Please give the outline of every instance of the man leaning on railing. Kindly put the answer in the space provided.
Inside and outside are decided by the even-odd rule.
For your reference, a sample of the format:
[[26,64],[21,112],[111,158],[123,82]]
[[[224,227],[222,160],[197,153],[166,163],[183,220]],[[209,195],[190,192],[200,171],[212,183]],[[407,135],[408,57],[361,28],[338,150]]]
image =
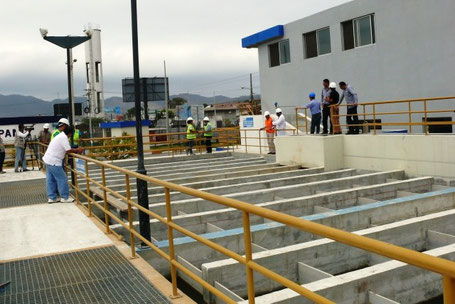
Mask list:
[[71,153],[83,153],[84,149],[80,148],[71,148],[69,141],[74,132],[72,127],[68,126],[51,141],[43,158],[46,168],[46,187],[48,198],[48,202],[49,204],[58,202],[58,193],[60,193],[62,203],[67,203],[75,201],[69,196],[69,189],[66,175],[62,165],[66,154]]
[[359,122],[357,112],[358,98],[357,94],[353,88],[349,85],[342,81],[339,84],[340,89],[343,91],[340,100],[339,104],[341,104],[345,98],[346,99],[347,107],[347,111],[346,122],[349,126],[348,134],[359,134]]
[[265,119],[265,127],[264,127],[259,130],[265,130],[266,132],[268,146],[269,150],[268,154],[275,154],[275,150],[274,137],[275,132],[273,124],[273,120],[271,116],[269,111],[265,111],[264,115]]

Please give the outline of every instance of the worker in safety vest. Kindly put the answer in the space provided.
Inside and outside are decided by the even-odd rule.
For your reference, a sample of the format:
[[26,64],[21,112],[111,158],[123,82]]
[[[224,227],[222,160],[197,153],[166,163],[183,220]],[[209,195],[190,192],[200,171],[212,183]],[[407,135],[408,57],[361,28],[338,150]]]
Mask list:
[[204,135],[206,148],[207,153],[212,153],[212,147],[211,140],[213,135],[212,130],[212,126],[208,117],[205,117],[203,120]]
[[78,128],[79,123],[76,123],[73,134],[73,143],[72,148],[78,148],[79,146],[79,141],[81,133],[79,129]]
[[275,130],[273,124],[273,120],[271,116],[270,115],[269,111],[265,111],[264,115],[265,119],[265,127],[264,127],[259,130],[264,130],[266,131],[267,141],[269,149],[269,153],[267,154],[275,154],[275,147],[274,140]]
[[197,137],[197,132],[195,127],[193,123],[193,119],[192,117],[188,117],[186,121],[187,123],[187,130],[186,137],[188,141],[188,148],[186,152],[187,155],[192,155],[193,153],[192,147],[193,149],[195,142],[195,141]]
[[69,123],[68,119],[64,118],[62,118],[58,121],[57,125],[57,129],[54,130],[51,135],[51,141],[64,130],[68,127],[69,127]]

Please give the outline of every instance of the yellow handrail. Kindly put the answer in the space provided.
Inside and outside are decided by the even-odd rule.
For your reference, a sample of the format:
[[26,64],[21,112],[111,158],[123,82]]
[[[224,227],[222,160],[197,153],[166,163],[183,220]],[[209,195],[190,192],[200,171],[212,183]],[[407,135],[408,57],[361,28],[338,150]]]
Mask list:
[[[140,174],[136,172],[80,155],[71,155],[75,158],[84,160],[86,164],[86,175],[71,169],[70,170],[87,179],[87,196],[83,191],[72,185],[81,194],[95,205],[121,224],[126,229],[148,245],[159,254],[171,263],[171,268],[174,266],[187,274],[224,301],[231,303],[235,303],[208,283],[196,276],[176,261],[174,257],[163,252],[152,243],[145,239],[131,227],[131,217],[129,217],[129,225],[125,224],[105,208],[94,201],[89,194],[88,185],[91,182],[106,191],[110,192],[117,197],[126,201],[129,207],[133,206],[167,225],[170,229],[174,229],[238,261],[247,267],[247,284],[250,303],[254,303],[254,283],[252,269],[278,282],[317,303],[334,303],[289,280],[255,263],[250,250],[251,242],[249,219],[251,214],[284,224],[326,238],[416,266],[443,275],[444,298],[446,303],[455,303],[455,262],[429,255],[405,248],[313,222],[237,200],[205,192]],[[239,210],[243,212],[243,223],[245,234],[245,258],[174,223],[171,217],[171,204],[170,197],[166,194],[166,207],[167,219],[141,206],[127,197],[121,195],[105,186],[105,181],[101,183],[88,178],[88,162],[123,173],[127,176],[136,178],[165,188],[165,194],[172,190]],[[173,290],[176,291],[175,269],[171,270]],[[172,230],[168,233],[169,243],[173,242]],[[134,239],[131,244],[134,248]]]

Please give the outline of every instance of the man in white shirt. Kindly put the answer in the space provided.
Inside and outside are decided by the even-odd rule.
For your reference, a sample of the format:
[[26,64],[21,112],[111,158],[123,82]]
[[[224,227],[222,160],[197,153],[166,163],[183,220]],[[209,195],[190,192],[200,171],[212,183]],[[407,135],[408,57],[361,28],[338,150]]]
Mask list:
[[277,120],[273,121],[273,123],[272,123],[277,131],[277,136],[282,136],[286,135],[286,130],[285,132],[286,126],[285,116],[282,114],[282,110],[279,108],[276,109]]
[[61,198],[61,202],[65,203],[74,201],[69,195],[69,188],[66,174],[62,166],[63,161],[67,153],[81,153],[85,150],[78,148],[71,149],[69,142],[69,138],[73,135],[73,127],[67,127],[63,132],[58,135],[51,141],[45,154],[43,160],[46,166],[46,184],[48,199],[48,203],[53,203],[58,202],[58,193],[60,193]]

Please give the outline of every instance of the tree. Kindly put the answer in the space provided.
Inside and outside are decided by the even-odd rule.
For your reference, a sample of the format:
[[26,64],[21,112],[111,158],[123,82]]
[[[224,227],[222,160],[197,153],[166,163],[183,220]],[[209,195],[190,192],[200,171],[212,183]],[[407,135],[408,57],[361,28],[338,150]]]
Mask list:
[[175,97],[169,101],[169,108],[175,108],[184,104],[187,103],[187,100],[183,98],[179,97]]

